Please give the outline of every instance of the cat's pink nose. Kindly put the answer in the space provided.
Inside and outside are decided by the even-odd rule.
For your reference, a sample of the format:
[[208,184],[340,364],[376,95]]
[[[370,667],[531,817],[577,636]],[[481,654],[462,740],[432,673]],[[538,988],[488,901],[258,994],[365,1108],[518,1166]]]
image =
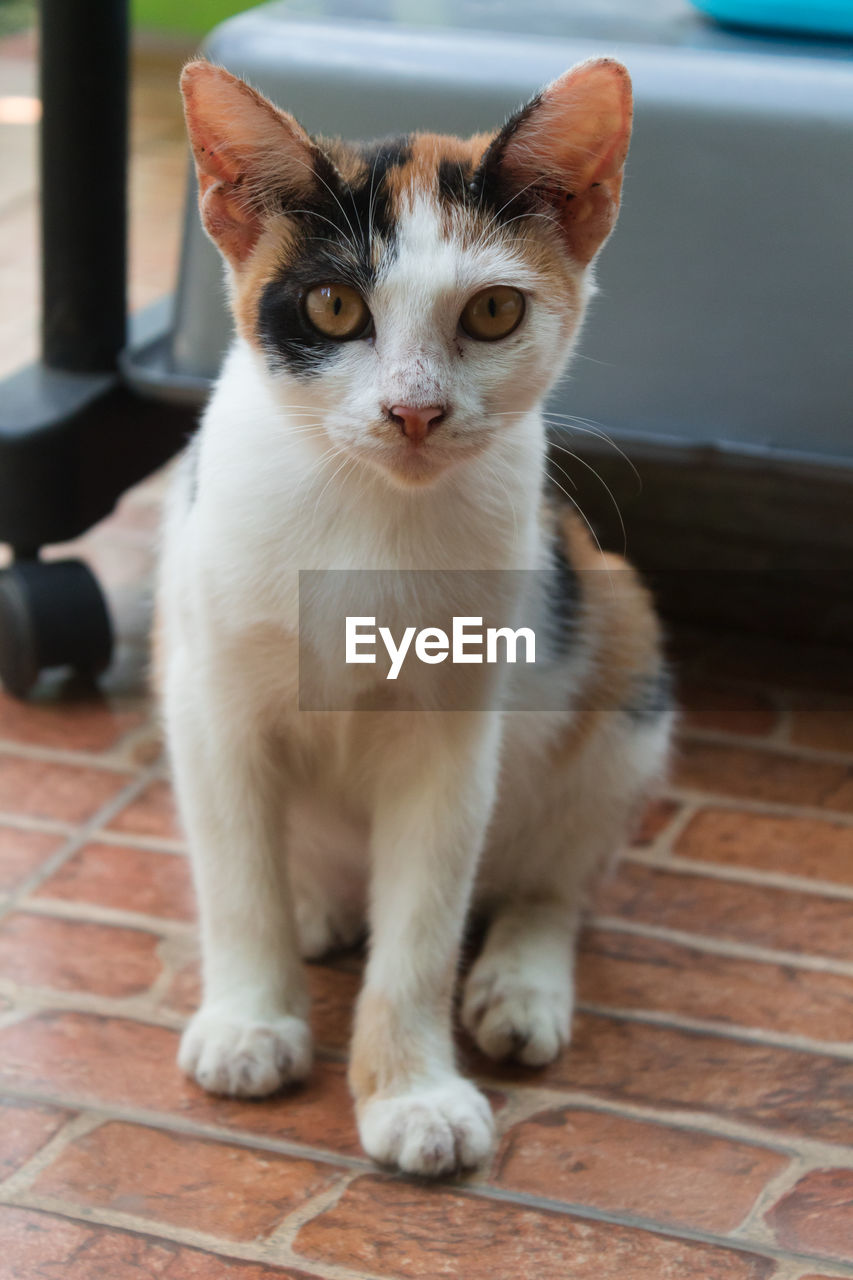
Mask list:
[[431,431],[435,429],[446,416],[446,410],[444,406],[437,405],[422,407],[403,405],[395,405],[390,408],[390,418],[399,425],[404,435],[413,443],[421,443]]

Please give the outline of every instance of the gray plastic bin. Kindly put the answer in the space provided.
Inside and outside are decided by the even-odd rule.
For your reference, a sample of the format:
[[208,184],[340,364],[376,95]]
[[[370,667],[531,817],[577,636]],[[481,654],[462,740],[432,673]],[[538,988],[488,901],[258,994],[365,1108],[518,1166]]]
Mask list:
[[[555,408],[599,423],[639,454],[646,448],[714,447],[744,455],[848,468],[853,462],[851,418],[853,302],[853,46],[799,43],[724,33],[677,0],[646,3],[485,3],[476,1],[343,4],[320,0],[316,3],[274,3],[243,14],[218,27],[205,44],[206,55],[249,80],[316,132],[361,139],[421,128],[464,133],[497,126],[511,109],[574,62],[594,54],[611,53],[627,62],[636,86],[636,124],[620,222],[600,261],[599,288],[571,375],[555,397]],[[218,258],[200,230],[191,197],[172,334],[131,369],[133,376],[166,395],[198,397],[215,373],[229,333]]]

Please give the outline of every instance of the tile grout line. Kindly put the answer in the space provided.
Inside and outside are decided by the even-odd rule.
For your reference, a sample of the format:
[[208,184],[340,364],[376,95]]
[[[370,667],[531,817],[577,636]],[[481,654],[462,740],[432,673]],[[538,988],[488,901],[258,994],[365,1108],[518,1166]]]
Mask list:
[[224,1238],[159,1219],[150,1218],[102,1206],[89,1206],[57,1196],[22,1193],[6,1198],[4,1202],[17,1207],[54,1213],[83,1222],[167,1240],[217,1256],[261,1263],[268,1261],[261,1246],[251,1241],[240,1241]]
[[219,1261],[242,1261],[256,1264],[294,1267],[302,1271],[308,1265],[319,1280],[389,1280],[388,1275],[354,1270],[331,1262],[310,1260],[299,1254],[287,1259],[272,1259],[264,1242],[242,1241],[217,1236],[157,1219],[143,1217],[105,1208],[92,1208],[56,1197],[23,1195],[7,1203],[14,1207],[61,1217],[76,1222],[140,1236],[155,1243],[167,1241],[204,1254]]
[[46,1014],[72,1014],[89,1017],[118,1019],[156,1028],[179,1031],[183,1029],[187,1016],[152,999],[150,993],[156,982],[138,996],[113,997],[94,993],[66,992],[49,988],[31,987],[2,982],[0,990],[12,1002],[15,1009],[26,1010],[28,1016],[37,1017]]
[[777,723],[771,737],[778,742],[792,747],[796,746],[793,739],[794,720],[793,709],[786,699],[784,703],[780,701],[777,711]]
[[13,757],[46,763],[88,768],[98,771],[125,774],[134,774],[139,767],[111,758],[109,751],[99,752],[90,752],[49,747],[9,740],[0,739],[0,757]]
[[509,1093],[498,1086],[497,1090],[506,1100],[505,1105],[494,1114],[497,1130],[497,1139],[490,1169],[484,1180],[488,1180],[494,1173],[501,1145],[506,1135],[517,1125],[526,1122],[544,1109],[534,1087],[527,1092],[511,1090]]
[[183,1014],[177,1010],[173,1010],[166,1002],[169,992],[182,970],[196,958],[200,959],[197,945],[193,948],[192,943],[197,941],[196,937],[173,936],[161,938],[156,949],[157,958],[160,965],[160,972],[146,994],[147,999],[158,1014],[174,1015],[179,1021],[182,1028],[191,1014]]
[[[189,1228],[175,1230],[171,1224],[110,1210],[105,1207],[80,1205],[57,1197],[32,1194],[33,1183],[41,1173],[79,1139],[116,1120],[127,1122],[109,1113],[87,1107],[72,1114],[53,1136],[28,1160],[0,1184],[0,1204],[50,1211],[62,1210],[65,1216],[79,1217],[83,1221],[95,1221],[102,1225],[113,1225],[111,1219],[115,1217],[120,1225],[140,1223],[139,1231],[153,1239],[164,1238],[177,1239],[191,1247],[202,1247],[216,1256],[234,1256],[233,1245],[240,1246],[242,1242],[223,1239]],[[285,1265],[299,1260],[289,1247],[290,1241],[302,1225],[337,1202],[352,1180],[371,1168],[370,1161],[361,1161],[348,1170],[336,1153],[317,1152],[321,1162],[341,1171],[330,1187],[314,1196],[283,1219],[258,1248],[257,1254],[244,1255],[260,1262],[273,1261]],[[302,1160],[311,1158],[311,1151],[290,1143],[294,1149],[275,1153]],[[355,1276],[350,1269],[333,1267],[328,1278]],[[271,1149],[235,1143],[223,1133],[224,1142],[250,1150]],[[148,1125],[161,1132],[174,1133],[173,1127]],[[199,1134],[205,1140],[218,1142],[222,1140]],[[223,1254],[223,1245],[230,1251]]]
[[120,761],[125,760],[130,767],[139,767],[133,756],[133,750],[151,740],[158,745],[156,756],[148,763],[159,764],[163,753],[163,747],[158,714],[149,704],[145,709],[142,723],[125,731],[112,746],[109,755]]
[[63,836],[68,836],[76,830],[75,824],[59,820],[47,819],[22,814],[0,813],[0,828]]
[[[853,963],[811,953],[790,952],[722,938],[683,932],[663,926],[615,917],[590,917],[593,927],[683,940],[685,945],[737,957],[853,976]],[[730,883],[808,893],[816,897],[833,897],[840,901],[853,900],[853,888],[832,882],[768,873],[673,857],[664,860],[648,850],[636,849],[625,851],[620,860],[668,872],[675,871],[698,879],[709,878]],[[138,928],[165,935],[186,936],[193,933],[195,921],[139,913],[84,900],[26,896],[25,909],[40,914]],[[121,843],[133,848],[170,856],[184,856],[171,848],[158,848],[144,838],[123,838]],[[98,831],[94,836],[86,834],[85,843],[112,843],[114,833]],[[54,833],[79,838],[79,832],[66,830]],[[26,889],[22,885],[15,895],[22,900]]]
[[[263,1263],[299,1267],[317,1265],[314,1259],[291,1248],[272,1251],[269,1237],[258,1243],[221,1237],[166,1221],[132,1214],[102,1206],[89,1206],[55,1196],[32,1194],[23,1189],[0,1197],[0,1203],[55,1213],[81,1221],[166,1239],[219,1256]],[[445,1183],[454,1194],[572,1219],[585,1223],[595,1223],[643,1233],[674,1242],[690,1243],[742,1255],[756,1256],[784,1263],[812,1266],[821,1262],[815,1256],[762,1246],[684,1227],[671,1227],[631,1214],[622,1215],[570,1202],[560,1202],[525,1193],[511,1193],[495,1187],[475,1186],[459,1182]],[[319,1263],[341,1280],[366,1277],[377,1280],[389,1280],[388,1273],[359,1272],[319,1258]],[[345,1174],[340,1189],[336,1183],[334,1189],[345,1194],[347,1183]],[[400,1182],[420,1185],[412,1179],[400,1178]],[[852,1267],[841,1275],[853,1276]],[[376,1176],[380,1173],[375,1167],[371,1172]]]
[[[298,1159],[307,1159],[347,1170],[329,1192],[319,1193],[335,1203],[355,1177],[380,1172],[370,1160],[317,1149],[300,1144],[187,1121],[177,1117],[123,1108],[106,1108],[83,1103],[85,1110],[72,1119],[25,1165],[0,1186],[0,1202],[77,1216],[111,1226],[128,1227],[127,1217],[108,1210],[99,1211],[42,1198],[32,1198],[25,1193],[33,1178],[76,1138],[113,1119],[252,1150],[262,1150]],[[746,1236],[747,1220],[729,1237],[684,1227],[662,1224],[639,1215],[600,1210],[593,1206],[555,1201],[521,1192],[511,1192],[479,1182],[464,1181],[447,1184],[454,1190],[526,1207],[648,1232],[670,1239],[686,1239],[725,1249],[768,1256],[800,1266],[822,1265],[816,1256],[787,1251],[758,1235]],[[275,1249],[277,1235],[289,1227],[280,1243],[291,1243],[295,1231],[330,1206],[313,1200],[310,1214],[302,1206],[287,1217],[262,1245],[257,1260],[271,1260],[286,1265],[291,1260],[277,1252],[270,1259],[270,1246]],[[234,1242],[215,1240],[204,1233],[173,1233],[167,1223],[165,1233],[157,1220],[140,1219],[142,1233],[164,1236],[221,1254],[223,1244],[233,1253]],[[828,1160],[819,1152],[809,1158],[797,1155],[790,1145],[780,1149],[777,1143],[760,1142],[761,1149],[779,1150],[792,1160],[788,1181],[797,1181],[812,1167],[826,1167]],[[80,1104],[63,1099],[38,1096],[33,1101],[80,1112]],[[586,1105],[587,1110],[619,1114],[621,1109],[606,1105]],[[775,1188],[769,1203],[775,1203],[782,1189],[778,1179],[767,1185]],[[553,1110],[554,1097],[546,1089],[540,1101]],[[334,1268],[334,1275],[351,1276],[350,1270]],[[830,1165],[839,1166],[835,1152],[830,1150]],[[853,1269],[838,1274],[853,1276]],[[20,1096],[16,1091],[6,1091],[7,1095]],[[757,1216],[758,1202],[750,1217]],[[853,1150],[847,1149],[848,1158],[853,1158]],[[303,1255],[293,1255],[297,1263]]]
[[[162,957],[157,946],[161,970],[149,987],[137,995],[111,996],[84,990],[65,991],[61,989],[0,979],[0,991],[16,1004],[25,1003],[35,1012],[57,1011],[123,1018],[140,1023],[171,1027],[182,1026],[189,1014],[163,1005],[164,997],[179,971],[194,958],[188,947],[186,956]],[[609,1004],[599,1001],[579,1000],[575,1008],[582,1013],[681,1032],[712,1036],[720,1040],[847,1061],[853,1060],[853,1042],[822,1040],[814,1037],[714,1019],[699,1019],[680,1012]],[[654,933],[632,923],[618,922],[614,925],[606,918],[594,922],[596,927],[632,936],[651,937],[717,955],[722,953],[714,946],[697,946],[692,936],[654,928]],[[186,932],[158,935],[146,925],[128,924],[128,928],[159,936],[160,946],[193,942],[193,935]],[[776,953],[772,959],[751,954],[747,958],[754,963],[791,966],[785,956]],[[16,909],[28,912],[28,905],[24,903]],[[819,968],[818,972],[838,972],[833,969]],[[816,971],[802,965],[805,971]]]
[[16,908],[18,902],[29,895],[33,889],[42,884],[86,843],[92,833],[107,823],[143,791],[151,779],[153,765],[129,777],[127,783],[86,821],[73,828],[58,849],[40,865],[38,869],[23,880],[9,897],[0,912],[0,919]]
[[[674,1107],[659,1107],[654,1103],[641,1104],[555,1085],[528,1085],[513,1083],[510,1089],[534,1095],[537,1101],[534,1112],[567,1108],[606,1114],[682,1131],[698,1133],[765,1150],[776,1152],[790,1159],[799,1159],[805,1171],[827,1167],[853,1169],[853,1144],[839,1144],[808,1138],[791,1132],[767,1129],[719,1114]],[[482,1087],[496,1087],[494,1082],[479,1077],[474,1080]]]
[[779,741],[769,736],[741,735],[731,731],[683,727],[680,734],[681,741],[723,746],[744,749],[752,751],[764,751],[782,757],[806,760],[810,762],[835,764],[849,767],[853,766],[853,753],[825,748],[819,748],[787,741]]
[[836,1269],[839,1264],[822,1260],[805,1266],[802,1262],[793,1262],[778,1268],[770,1280],[807,1280],[815,1274],[815,1266],[819,1266],[821,1280],[844,1280],[853,1273],[849,1271],[840,1271]]
[[[165,928],[159,918],[136,918],[110,914],[105,918],[82,917],[85,923],[138,930],[156,938],[161,971],[150,986],[137,995],[111,997],[84,990],[64,991],[59,988],[0,980],[0,989],[15,1002],[23,1002],[43,1012],[56,1007],[65,1011],[129,1018],[144,1024],[175,1026],[183,1023],[185,1015],[162,1005],[164,994],[179,972],[193,957],[194,930],[191,925]],[[711,1035],[726,1040],[848,1060],[853,1058],[853,1042],[823,1040],[810,1036],[713,1019],[697,1019],[676,1010],[659,1010],[580,1000],[576,1008],[585,1013],[685,1032]],[[696,951],[760,964],[799,968],[806,972],[828,972],[847,977],[853,976],[853,967],[732,944],[656,926],[599,916],[589,923],[599,930],[664,941]],[[21,900],[16,910],[62,919],[80,920],[78,913],[40,911],[41,900]],[[176,947],[176,955],[162,954],[162,948]]]
[[92,843],[103,844],[109,844],[137,850],[149,851],[183,857],[187,857],[187,847],[183,841],[164,838],[152,835],[137,834],[110,829],[99,829],[92,837]]
[[[513,1084],[508,1087],[528,1099],[525,1109],[529,1118],[540,1112],[569,1109],[621,1118],[688,1133],[694,1133],[776,1153],[790,1160],[798,1158],[807,1163],[811,1157],[798,1149],[805,1140],[768,1131],[750,1131],[738,1122],[705,1113],[674,1109],[655,1111],[651,1106],[627,1102],[557,1086]],[[824,1160],[823,1148],[814,1157],[817,1162]],[[846,1148],[852,1166],[853,1147]],[[485,1088],[487,1082],[480,1079],[476,1082]]]
[[152,1129],[158,1132],[182,1136],[300,1160],[308,1160],[358,1174],[376,1172],[377,1168],[366,1155],[354,1155],[284,1138],[271,1137],[262,1133],[225,1127],[190,1119],[179,1113],[158,1112],[142,1108],[108,1104],[90,1100],[73,1102],[62,1101],[62,1094],[41,1093],[0,1084],[0,1097],[86,1113],[96,1118],[99,1123],[114,1121]]
[[328,1187],[317,1193],[284,1217],[267,1238],[265,1243],[271,1258],[277,1262],[289,1262],[300,1257],[295,1253],[294,1244],[297,1236],[301,1228],[329,1209],[336,1207],[352,1183],[365,1173],[359,1169],[352,1169],[339,1177]]
[[35,1178],[78,1139],[99,1128],[108,1121],[104,1118],[84,1110],[70,1116],[51,1138],[22,1165],[0,1184],[0,1202],[6,1203],[29,1191]]
[[769,816],[803,818],[846,827],[853,826],[853,813],[826,807],[767,800],[754,797],[706,790],[670,783],[663,790],[664,797],[686,804],[695,803],[704,808],[714,808],[735,809],[754,814]]
[[194,921],[185,921],[125,910],[121,908],[109,907],[79,899],[67,899],[36,896],[20,897],[17,909],[50,918],[138,930],[156,934],[164,938],[190,938],[196,935],[196,925]]
[[[690,859],[656,852],[654,846],[628,848],[619,856],[619,865],[626,862],[659,870],[761,888],[769,888],[844,901],[853,901],[853,886],[836,882]],[[193,921],[134,912],[81,899],[50,898],[46,896],[28,900],[28,909],[51,915],[66,915],[70,918],[82,918],[87,911],[92,913],[92,918],[120,925],[136,921],[141,928],[169,931],[193,928]],[[177,843],[158,840],[154,837],[137,837],[105,830],[99,830],[85,842],[100,845],[115,844],[132,849],[159,855],[185,857],[185,848]],[[75,828],[46,828],[45,824],[21,829],[68,836]],[[788,964],[801,953],[785,953]]]
[[585,922],[587,928],[618,932],[673,943],[686,948],[733,959],[740,959],[821,973],[828,973],[844,977],[853,977],[853,961],[842,961],[827,957],[781,950],[676,929],[661,925],[614,916],[590,916]]
[[737,884],[744,884],[761,888],[773,888],[785,891],[835,899],[842,901],[853,901],[853,885],[762,869],[683,857],[675,853],[663,857],[652,849],[626,849],[619,862],[630,862],[669,872],[676,871],[680,873]]
[[683,832],[702,807],[698,802],[678,801],[678,808],[655,838],[648,845],[627,845],[620,855],[616,865],[616,870],[624,857],[630,857],[633,852],[647,852],[662,859],[673,856],[673,848]]
[[[760,1242],[733,1238],[684,1226],[668,1226],[632,1213],[619,1213],[571,1202],[558,1201],[528,1193],[505,1190],[501,1188],[479,1184],[455,1184],[454,1190],[490,1200],[511,1204],[530,1209],[556,1213],[566,1216],[646,1232],[655,1236],[700,1244],[738,1253],[747,1253],[784,1262],[798,1262],[810,1265],[820,1261],[815,1255],[803,1254]],[[853,1264],[847,1273],[853,1277]]]
[[822,1041],[718,1021],[691,1018],[687,1015],[605,1005],[597,1002],[578,1001],[576,1008],[586,1014],[684,1032],[701,1034],[761,1047],[765,1046],[790,1051],[853,1061],[853,1042]]
[[775,1241],[775,1237],[764,1216],[814,1168],[799,1157],[795,1157],[786,1168],[768,1182],[756,1199],[750,1210],[736,1230],[735,1235],[743,1233],[753,1239]]
[[[674,1109],[656,1111],[651,1107],[552,1086],[512,1085],[505,1087],[506,1092],[530,1098],[525,1108],[531,1116],[539,1112],[569,1109],[630,1119],[660,1128],[698,1134],[776,1153],[799,1163],[803,1174],[822,1168],[853,1169],[853,1145],[831,1144],[776,1130],[759,1129],[718,1115]],[[69,1111],[83,1111],[109,1119],[254,1150],[314,1161],[364,1173],[377,1172],[377,1167],[364,1153],[357,1155],[315,1146],[296,1140],[189,1118],[179,1112],[169,1112],[77,1098],[54,1092],[0,1083],[0,1096],[40,1105],[49,1105]],[[500,1089],[493,1080],[473,1077],[482,1089]]]

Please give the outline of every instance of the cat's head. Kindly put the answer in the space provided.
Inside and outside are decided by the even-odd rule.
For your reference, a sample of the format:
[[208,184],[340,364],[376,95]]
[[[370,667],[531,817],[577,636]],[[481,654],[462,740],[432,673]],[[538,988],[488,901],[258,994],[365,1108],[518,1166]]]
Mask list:
[[399,484],[426,483],[455,463],[479,453],[538,402],[562,369],[585,306],[587,268],[615,223],[631,126],[631,82],[622,64],[605,58],[580,64],[547,87],[495,134],[468,139],[422,134],[364,146],[310,137],[297,122],[236,77],[202,60],[186,66],[182,79],[187,123],[197,171],[202,222],[229,266],[232,307],[238,332],[261,356],[276,395],[304,436],[362,458]]

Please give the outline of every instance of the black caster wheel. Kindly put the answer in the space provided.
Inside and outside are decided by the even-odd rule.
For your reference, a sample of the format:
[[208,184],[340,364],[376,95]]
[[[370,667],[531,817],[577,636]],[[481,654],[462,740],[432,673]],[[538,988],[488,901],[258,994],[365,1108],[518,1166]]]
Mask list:
[[97,580],[86,564],[76,560],[55,561],[21,560],[0,574],[0,682],[10,695],[23,699],[32,688],[41,671],[53,667],[70,667],[83,676],[93,678],[107,667],[112,653],[113,633],[105,601]]

